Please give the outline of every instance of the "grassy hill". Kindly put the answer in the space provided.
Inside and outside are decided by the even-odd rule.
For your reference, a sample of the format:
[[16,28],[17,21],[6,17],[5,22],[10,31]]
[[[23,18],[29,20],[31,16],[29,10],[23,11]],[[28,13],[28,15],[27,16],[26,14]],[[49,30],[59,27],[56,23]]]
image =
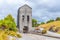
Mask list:
[[57,28],[55,27],[60,27],[60,21],[55,21],[53,22],[52,22],[40,25],[39,27],[42,27],[46,29],[47,30],[48,30],[52,27]]

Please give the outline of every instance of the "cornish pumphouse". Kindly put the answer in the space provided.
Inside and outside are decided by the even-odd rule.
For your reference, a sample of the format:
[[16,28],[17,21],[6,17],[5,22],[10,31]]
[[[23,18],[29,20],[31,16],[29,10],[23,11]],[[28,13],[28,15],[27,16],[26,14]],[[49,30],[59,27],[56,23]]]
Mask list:
[[24,33],[30,32],[32,28],[32,8],[26,4],[22,6],[18,9],[18,18],[17,16],[18,20],[17,18],[17,23],[19,30],[19,32]]

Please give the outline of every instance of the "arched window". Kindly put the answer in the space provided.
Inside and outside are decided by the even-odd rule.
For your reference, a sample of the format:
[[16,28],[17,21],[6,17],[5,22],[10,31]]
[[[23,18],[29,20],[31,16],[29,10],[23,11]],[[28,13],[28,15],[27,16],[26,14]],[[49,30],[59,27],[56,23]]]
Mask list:
[[29,22],[29,14],[27,17],[27,21]]

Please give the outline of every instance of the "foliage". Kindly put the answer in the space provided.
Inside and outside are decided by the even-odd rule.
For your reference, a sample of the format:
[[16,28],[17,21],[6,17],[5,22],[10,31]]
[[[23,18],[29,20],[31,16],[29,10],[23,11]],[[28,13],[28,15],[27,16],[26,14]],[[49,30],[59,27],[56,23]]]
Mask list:
[[43,22],[41,22],[41,24],[46,24]]
[[41,24],[37,23],[37,27]]
[[8,40],[10,38],[7,36],[11,36],[21,38],[21,35],[16,33],[17,32],[12,31],[2,30],[0,30],[0,40]]
[[8,31],[6,31],[4,32],[11,36],[15,36],[16,37],[21,38],[21,35],[16,33],[17,32],[11,31],[6,32]]
[[38,27],[40,25],[36,19],[32,19],[32,27]]
[[2,30],[0,30],[0,40],[8,40],[7,36],[9,35],[5,34],[6,33]]
[[32,27],[36,27],[37,25],[37,20],[36,19],[32,19]]
[[16,37],[21,38],[21,35],[19,34],[16,35],[18,36]]
[[7,16],[2,20],[0,20],[0,28],[3,28],[15,31],[17,30],[15,21],[14,20],[14,19],[10,13],[8,16]]
[[60,17],[58,17],[57,16],[56,21],[60,21]]
[[21,35],[19,34],[17,34],[16,30],[17,32],[17,29],[16,24],[14,20],[14,19],[10,13],[9,15],[4,18],[5,19],[0,20],[0,40],[8,40],[8,36],[13,36],[21,38]]
[[54,21],[54,20],[50,20],[45,23],[55,22]]

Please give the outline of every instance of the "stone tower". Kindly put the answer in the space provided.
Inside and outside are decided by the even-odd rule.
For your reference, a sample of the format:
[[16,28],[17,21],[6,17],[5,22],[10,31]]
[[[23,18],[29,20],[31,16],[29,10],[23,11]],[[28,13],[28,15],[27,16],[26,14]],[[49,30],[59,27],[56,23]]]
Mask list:
[[17,24],[19,29],[19,32],[26,33],[26,32],[30,32],[32,28],[32,8],[29,6],[25,4],[26,5],[21,6],[18,10],[18,20]]

